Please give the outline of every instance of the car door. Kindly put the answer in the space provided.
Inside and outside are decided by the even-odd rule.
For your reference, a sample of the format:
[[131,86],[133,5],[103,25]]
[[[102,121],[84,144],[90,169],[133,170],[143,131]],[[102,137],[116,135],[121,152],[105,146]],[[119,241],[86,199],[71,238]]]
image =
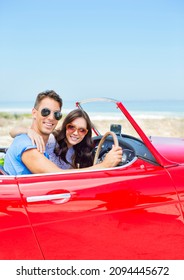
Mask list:
[[39,248],[34,234],[31,227],[24,205],[22,205],[22,201],[18,187],[16,178],[12,176],[4,175],[0,175],[0,260],[21,259],[31,259],[29,258],[44,259]]
[[36,236],[44,256],[47,259],[169,259],[167,258],[176,259],[184,257],[184,253],[181,247],[181,242],[183,238],[184,229],[180,206],[175,188],[168,174],[164,168],[144,162],[139,159],[130,166],[105,170],[101,170],[86,172],[74,172],[62,174],[50,174],[18,177],[19,186],[22,197]]

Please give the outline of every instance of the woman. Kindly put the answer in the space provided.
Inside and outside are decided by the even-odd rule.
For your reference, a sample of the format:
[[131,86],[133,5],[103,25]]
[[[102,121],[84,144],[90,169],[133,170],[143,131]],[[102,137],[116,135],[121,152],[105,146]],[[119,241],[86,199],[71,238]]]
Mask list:
[[92,139],[92,127],[91,122],[87,113],[80,109],[75,109],[68,114],[65,118],[62,124],[61,129],[57,130],[52,134],[51,134],[47,143],[46,148],[45,146],[42,137],[33,130],[31,129],[27,129],[22,127],[14,128],[10,131],[10,136],[14,137],[19,134],[23,133],[27,133],[30,138],[31,138],[32,142],[36,143],[37,147],[40,152],[45,152],[49,155],[49,159],[53,162],[59,167],[63,169],[77,168],[81,168],[88,167],[93,165],[93,158],[92,151],[94,146]]
[[93,158],[92,153],[93,145],[91,127],[92,129],[91,122],[87,113],[79,109],[75,109],[68,114],[65,118],[62,125],[61,130],[54,133],[55,134],[56,144],[53,153],[51,150],[49,153],[49,158],[54,162],[60,167],[64,169],[73,168],[82,168],[90,166],[93,164]]

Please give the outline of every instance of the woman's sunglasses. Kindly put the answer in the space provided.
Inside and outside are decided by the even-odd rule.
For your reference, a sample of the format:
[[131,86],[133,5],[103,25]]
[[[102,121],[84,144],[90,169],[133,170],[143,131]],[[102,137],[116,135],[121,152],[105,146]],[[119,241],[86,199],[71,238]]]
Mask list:
[[69,124],[66,125],[66,130],[67,130],[71,132],[73,132],[77,130],[78,134],[83,136],[87,134],[88,130],[89,129],[83,128],[78,128],[74,125],[69,123]]
[[[41,115],[44,117],[49,116],[50,115],[52,111],[51,110],[47,108],[43,108],[41,111]],[[54,111],[54,116],[56,120],[60,120],[62,117],[62,113],[59,111]]]

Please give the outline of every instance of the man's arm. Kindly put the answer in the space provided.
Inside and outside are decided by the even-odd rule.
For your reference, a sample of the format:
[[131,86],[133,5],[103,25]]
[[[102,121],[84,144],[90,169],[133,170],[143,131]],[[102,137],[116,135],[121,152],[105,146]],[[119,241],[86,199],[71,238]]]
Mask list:
[[57,173],[63,171],[65,171],[58,167],[52,162],[42,154],[36,149],[29,149],[22,154],[22,160],[23,162],[30,171],[35,174],[40,173]]
[[[36,149],[31,149],[26,151],[25,151],[22,156],[22,160],[23,162],[30,171],[35,174],[38,173],[50,173],[67,172],[71,172],[71,169],[64,170],[58,167],[52,162],[48,159]],[[122,151],[121,147],[113,147],[111,150],[106,156],[103,162],[90,167],[85,168],[81,169],[77,169],[78,171],[83,170],[101,169],[115,167],[122,159]]]

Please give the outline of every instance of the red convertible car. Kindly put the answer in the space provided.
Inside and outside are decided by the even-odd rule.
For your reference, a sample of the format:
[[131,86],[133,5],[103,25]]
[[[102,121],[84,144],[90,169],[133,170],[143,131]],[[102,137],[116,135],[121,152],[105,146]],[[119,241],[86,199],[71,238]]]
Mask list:
[[[94,162],[102,160],[114,142],[119,142],[123,149],[122,161],[117,167],[101,170],[95,170],[79,172],[75,170],[64,174],[39,174],[15,176],[6,175],[1,169],[0,174],[0,259],[30,259],[34,260],[43,259],[51,260],[55,259],[66,260],[124,260],[150,260],[166,259],[173,260],[184,259],[184,172],[184,139],[172,138],[148,137],[143,131],[122,103],[113,99],[100,98],[75,103],[78,107],[82,108],[88,112],[95,111],[91,116],[94,124],[99,110],[106,107],[109,113],[105,117],[115,120],[110,127],[105,128],[105,121],[101,121],[102,131],[94,125],[93,129],[94,149],[95,157]],[[115,113],[108,109],[110,104],[114,107]],[[6,152],[6,148],[0,148],[1,152]],[[98,108],[97,101],[101,104]],[[119,111],[121,116],[117,117]]]

